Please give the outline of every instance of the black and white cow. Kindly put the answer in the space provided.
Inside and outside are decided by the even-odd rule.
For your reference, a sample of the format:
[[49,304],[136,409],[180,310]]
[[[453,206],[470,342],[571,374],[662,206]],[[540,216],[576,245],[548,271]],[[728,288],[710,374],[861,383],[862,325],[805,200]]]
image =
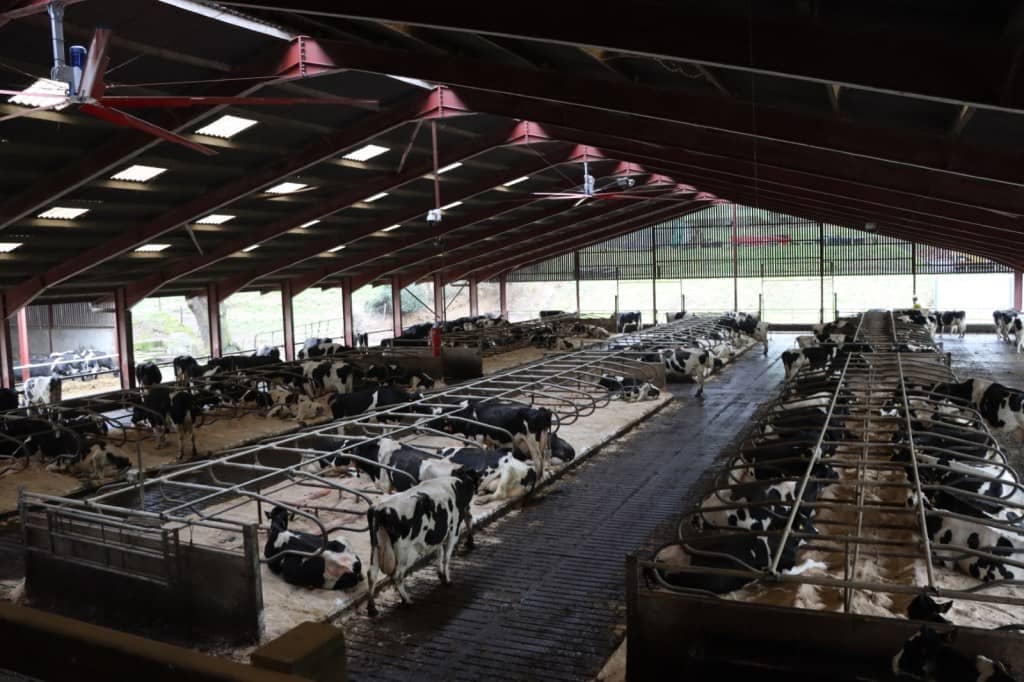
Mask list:
[[46,468],[52,471],[61,471],[74,475],[84,476],[94,481],[98,481],[119,476],[131,467],[131,460],[119,453],[111,446],[104,442],[91,442],[85,439],[79,449],[80,453],[73,457],[63,457]]
[[[704,535],[682,542],[677,541],[661,547],[654,555],[654,561],[675,565],[723,569],[764,571],[769,568],[774,554],[780,546],[780,537],[776,535],[760,535],[753,533],[742,534]],[[703,590],[719,594],[727,593],[742,587],[756,578],[695,572],[673,571],[670,566],[651,569],[670,586]],[[783,548],[778,568],[786,574],[795,575],[813,567],[821,567],[817,562],[806,561],[800,566],[796,566],[797,550],[807,541],[802,537],[795,537],[791,535]],[[800,519],[794,525],[794,532],[802,534],[816,534],[815,530],[809,519]]]
[[636,332],[640,329],[641,323],[641,313],[638,311],[632,311],[628,312],[621,312],[617,314],[613,314],[612,318],[616,320],[616,327],[617,333],[631,333]]
[[158,440],[157,447],[165,447],[167,432],[173,430],[177,433],[179,459],[184,459],[184,441],[186,437],[190,439],[193,457],[198,455],[195,434],[196,423],[201,415],[201,410],[197,404],[193,395],[188,390],[173,390],[169,387],[153,386],[144,397],[142,406],[136,406],[133,410],[132,423],[149,423]]
[[1010,335],[1013,323],[1020,313],[1017,310],[1011,309],[1005,310],[997,310],[993,312],[993,318],[998,338],[1006,342],[1010,341]]
[[181,355],[174,358],[172,362],[175,378],[178,384],[184,386],[188,385],[192,379],[201,376],[203,372],[202,368],[198,361],[190,355]]
[[445,448],[438,453],[463,469],[475,471],[480,477],[474,502],[478,504],[484,504],[494,500],[510,499],[524,495],[533,490],[537,482],[536,472],[531,465],[521,461],[508,451],[467,447],[465,448]]
[[162,374],[160,368],[152,361],[145,362],[136,364],[135,369],[136,384],[145,389],[158,384],[162,383]]
[[335,343],[329,338],[309,338],[304,343],[304,347],[297,352],[296,359],[298,360],[313,359],[342,352],[349,349],[341,344]]
[[722,366],[722,362],[709,350],[696,348],[692,349],[681,349],[665,349],[658,351],[667,372],[671,374],[676,374],[689,377],[699,385],[696,396],[703,397],[705,379],[713,370]]
[[784,351],[781,356],[782,361],[785,368],[785,377],[787,381],[793,378],[802,367],[808,366],[812,369],[825,369],[829,364],[836,354],[836,345],[831,345],[812,347]]
[[94,379],[97,378],[99,373],[109,371],[116,377],[120,375],[112,353],[98,350],[93,348],[86,348],[80,352],[82,370],[85,375],[90,376]]
[[357,332],[353,335],[355,347],[360,348],[369,348],[368,337],[368,333],[364,332]]
[[566,441],[556,434],[551,434],[550,441],[551,455],[552,459],[556,459],[565,464],[575,459],[576,454],[574,448]]
[[280,349],[274,346],[264,345],[255,350],[252,357],[258,357],[269,358],[280,361]]
[[342,418],[356,415],[381,407],[421,400],[423,395],[388,386],[383,386],[374,389],[365,389],[345,394],[334,394],[328,400],[328,405],[334,418]]
[[348,589],[356,586],[363,579],[361,562],[356,554],[347,548],[346,544],[337,538],[324,541],[323,536],[288,529],[289,511],[279,506],[266,513],[270,528],[264,550],[264,555],[272,572],[282,577],[287,583],[303,587],[323,589]]
[[473,547],[471,503],[477,483],[475,471],[459,469],[454,476],[425,481],[405,491],[386,496],[366,510],[371,544],[371,553],[368,571],[368,616],[378,616],[374,593],[379,574],[389,575],[404,604],[412,604],[404,585],[405,575],[418,561],[436,552],[438,556],[438,575],[444,585],[451,584],[450,560],[463,528],[467,534],[467,548]]
[[660,390],[652,384],[633,377],[617,376],[605,373],[598,381],[599,385],[608,391],[610,398],[619,398],[628,402],[655,400],[660,396]]
[[378,440],[364,442],[355,447],[351,453],[357,456],[352,458],[357,468],[367,474],[375,485],[383,492],[404,491],[423,481],[454,475],[455,470],[459,469],[461,465],[445,459],[440,455],[434,454],[385,437]]
[[512,401],[475,400],[461,402],[461,408],[430,423],[441,427],[451,433],[459,433],[474,438],[482,439],[487,446],[510,449],[532,460],[537,471],[538,480],[543,480],[546,464],[550,451],[550,440],[553,416],[551,411],[543,407],[536,407]]
[[947,624],[951,622],[942,615],[948,612],[953,605],[953,601],[942,603],[937,602],[926,594],[919,594],[909,603],[907,613],[908,619]]
[[396,364],[370,365],[363,374],[366,379],[377,383],[391,385],[398,384],[406,387],[410,390],[427,389],[433,388],[436,380],[424,371],[406,368]]
[[602,327],[595,325],[587,324],[580,322],[576,322],[571,328],[571,332],[575,335],[587,338],[600,339],[605,339],[610,337],[611,333]]
[[64,378],[68,378],[84,374],[85,370],[82,356],[74,351],[52,352],[49,357],[51,363],[50,370],[50,375]]
[[33,410],[38,414],[43,414],[44,406],[59,402],[62,394],[62,380],[54,375],[47,377],[33,377],[24,382],[23,389],[27,407]]
[[937,319],[937,324],[936,331],[940,337],[947,329],[950,333],[958,335],[961,339],[965,336],[966,328],[966,312],[962,311],[936,311],[934,314]]
[[953,629],[943,635],[927,626],[922,626],[920,630],[909,638],[891,660],[892,674],[898,679],[927,680],[937,682],[1014,682],[1016,678],[1005,663],[980,655],[971,656],[960,652],[953,648],[957,631]]
[[[999,580],[1024,580],[1024,568],[1010,564],[1005,561],[1024,562],[1024,534],[990,526],[986,523],[988,519],[975,521],[956,517],[930,510],[926,515],[926,527],[932,546],[933,557],[939,562],[949,562],[962,572],[984,582]],[[956,513],[967,511],[963,508],[957,508]]]

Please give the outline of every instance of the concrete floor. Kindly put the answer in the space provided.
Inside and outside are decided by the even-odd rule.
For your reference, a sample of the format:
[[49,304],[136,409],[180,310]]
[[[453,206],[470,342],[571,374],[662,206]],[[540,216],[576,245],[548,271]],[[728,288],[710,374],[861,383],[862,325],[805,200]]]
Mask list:
[[453,563],[454,588],[441,588],[432,570],[421,571],[411,589],[414,606],[400,609],[392,590],[385,591],[381,616],[372,621],[361,611],[342,622],[348,644],[350,680],[447,680],[468,679],[553,680],[592,679],[621,639],[624,620],[624,556],[674,533],[674,524],[681,511],[694,503],[707,470],[731,445],[761,403],[775,396],[783,371],[778,356],[793,340],[792,334],[775,337],[767,358],[753,349],[706,385],[704,402],[693,398],[693,384],[672,385],[677,401],[553,486],[531,505],[507,516],[478,535],[476,551],[458,556]]

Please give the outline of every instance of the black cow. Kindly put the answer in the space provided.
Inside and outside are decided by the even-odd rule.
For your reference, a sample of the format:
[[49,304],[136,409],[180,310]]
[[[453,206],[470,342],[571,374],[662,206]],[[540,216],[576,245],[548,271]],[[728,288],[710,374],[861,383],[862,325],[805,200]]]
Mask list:
[[405,386],[414,391],[422,388],[429,389],[434,386],[435,381],[430,375],[423,371],[405,368],[396,364],[384,364],[382,365],[370,365],[364,373],[364,377],[377,383],[390,385],[399,384]]
[[268,566],[273,573],[282,577],[286,582],[303,587],[326,589],[348,589],[357,585],[363,578],[361,563],[357,555],[338,539],[324,540],[321,535],[288,530],[289,511],[279,505],[265,515],[271,524],[263,554],[268,560]]
[[334,394],[328,400],[328,405],[334,418],[342,418],[357,415],[380,407],[419,400],[423,398],[421,394],[409,392],[401,389],[388,386],[382,386],[375,389],[366,389],[344,394]]
[[252,357],[259,357],[270,358],[279,362],[280,360],[280,349],[274,346],[263,345],[254,352]]
[[51,363],[49,375],[66,378],[84,374],[85,370],[82,357],[77,352],[71,351],[64,351],[51,353],[49,358]]
[[609,392],[609,396],[613,398],[618,397],[625,401],[640,401],[657,399],[660,395],[660,390],[648,382],[643,381],[634,377],[618,376],[603,374],[597,383]]
[[551,434],[550,442],[551,452],[551,458],[560,460],[563,463],[567,463],[573,460],[576,455],[574,448],[565,440],[556,434]]
[[512,401],[472,400],[464,402],[459,410],[440,418],[439,425],[447,431],[481,439],[490,446],[511,449],[532,460],[536,468],[539,480],[543,480],[547,457],[550,450],[550,437],[553,415],[547,408],[538,408]]
[[955,650],[952,646],[956,638],[957,629],[953,629],[943,635],[927,626],[922,626],[919,631],[907,639],[900,651],[892,659],[891,670],[898,679],[928,680],[938,682],[1012,682],[1016,679],[1005,663],[979,655],[971,656]]
[[147,388],[162,383],[162,374],[160,368],[152,361],[147,361],[135,365],[135,376],[136,382],[140,387]]
[[811,347],[795,350],[788,350],[783,352],[781,357],[785,368],[785,377],[788,382],[802,367],[809,366],[813,369],[825,369],[836,354],[836,345],[826,345],[828,346]]
[[468,448],[446,448],[438,453],[462,469],[476,472],[480,479],[477,488],[476,502],[482,504],[495,500],[509,499],[531,492],[537,483],[536,472],[532,466],[519,460],[510,451],[467,447]]
[[616,321],[616,329],[618,333],[630,333],[638,331],[641,325],[641,313],[638,311],[631,311],[629,312],[622,312],[612,316]]
[[361,443],[351,452],[358,456],[354,460],[356,467],[367,474],[382,492],[403,491],[425,480],[451,476],[461,466],[426,451],[406,445],[389,438]]
[[940,336],[948,329],[952,333],[957,335],[962,339],[966,331],[965,311],[936,311],[935,316],[937,320],[937,331]]
[[176,380],[180,385],[187,385],[192,379],[202,375],[203,371],[197,360],[191,356],[187,355],[182,355],[174,358],[173,363],[173,369]]
[[948,613],[953,604],[952,600],[941,604],[935,601],[929,596],[925,594],[919,594],[912,600],[908,606],[908,618],[912,620],[919,620],[940,623],[951,623],[942,614]]
[[17,392],[13,389],[7,388],[0,388],[0,412],[3,412],[16,409],[19,407],[19,401]]
[[166,435],[168,431],[175,430],[178,437],[178,445],[179,459],[184,459],[184,440],[187,435],[191,440],[193,458],[198,455],[195,437],[196,422],[201,414],[201,410],[193,395],[187,390],[173,390],[168,387],[153,386],[144,397],[142,406],[136,406],[133,410],[132,423],[146,423],[150,425],[158,439],[157,447],[163,447],[166,443]]

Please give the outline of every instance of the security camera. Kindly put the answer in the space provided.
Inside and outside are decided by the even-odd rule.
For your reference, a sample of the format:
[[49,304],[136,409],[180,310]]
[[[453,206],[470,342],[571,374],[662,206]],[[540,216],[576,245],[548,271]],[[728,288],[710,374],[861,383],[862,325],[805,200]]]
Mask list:
[[441,209],[436,208],[434,209],[430,209],[427,214],[426,219],[428,223],[435,224],[441,222],[442,216]]

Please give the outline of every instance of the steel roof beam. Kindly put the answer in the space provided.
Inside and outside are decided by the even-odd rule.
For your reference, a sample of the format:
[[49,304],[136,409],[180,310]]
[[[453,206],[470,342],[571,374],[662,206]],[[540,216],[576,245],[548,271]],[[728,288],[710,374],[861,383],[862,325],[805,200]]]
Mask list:
[[[397,73],[452,85],[466,98],[466,88],[484,90],[488,94],[504,94],[666,122],[777,142],[906,163],[940,172],[955,171],[974,176],[1016,181],[1021,154],[1000,146],[982,145],[948,137],[942,132],[929,133],[901,127],[844,119],[828,114],[746,102],[734,98],[654,87],[623,80],[611,81],[574,72],[569,79],[563,72],[446,54],[432,54],[323,40],[306,42],[309,59],[331,68],[345,67],[384,74]],[[577,117],[571,109],[563,118],[573,120]],[[473,108],[480,111],[494,111],[478,104]],[[525,114],[521,117],[537,120],[535,116]]]
[[[356,189],[294,217],[249,234],[245,243],[235,241],[223,246],[206,256],[192,258],[165,269],[163,273],[129,287],[131,301],[137,302],[157,289],[162,284],[200,269],[237,252],[244,246],[270,238],[315,217],[320,217],[349,206],[382,189],[361,185]],[[379,231],[392,224],[422,218],[433,205],[432,197],[431,203],[398,213],[389,213],[355,230],[348,230],[343,236],[317,240],[302,248],[219,284],[220,289],[224,298],[255,280],[314,257],[340,244],[346,244]],[[444,201],[464,200],[522,175],[546,169],[552,163],[549,159],[534,157],[504,172],[465,188],[451,188]],[[523,126],[516,124],[511,133],[507,130],[448,151],[441,156],[441,165],[476,155],[501,144],[520,143],[524,141]],[[432,162],[407,167],[401,177],[405,179],[402,183],[417,179],[433,170]],[[580,152],[575,148],[556,159],[555,163],[561,163],[576,157]]]
[[[974,204],[962,199],[942,198],[942,183],[934,181],[908,190],[895,189],[883,184],[889,177],[866,175],[855,178],[856,172],[849,173],[849,177],[840,177],[833,173],[805,170],[774,164],[759,158],[755,167],[752,159],[730,157],[722,154],[704,153],[673,145],[648,145],[624,137],[597,133],[556,125],[533,125],[532,132],[535,136],[580,143],[585,140],[611,156],[647,164],[671,162],[674,174],[684,178],[690,173],[715,172],[734,177],[763,179],[841,196],[856,197],[863,201],[920,213],[933,218],[941,217],[971,225],[987,225],[1016,232],[1024,227],[1024,221],[1017,214],[1024,211],[1024,191],[983,192],[972,196]],[[1002,203],[1015,214],[987,207]],[[947,183],[947,195],[954,195],[957,189]]]
[[330,0],[302,0],[284,3],[279,0],[228,0],[223,4],[271,11],[396,22],[442,29],[599,48],[654,58],[680,60],[710,66],[884,92],[897,96],[909,96],[994,109],[1017,110],[1024,108],[1024,75],[1015,68],[1017,45],[1011,41],[957,39],[940,32],[930,33],[918,26],[896,33],[883,14],[875,27],[813,13],[785,16],[732,12],[704,3],[645,3],[641,11],[620,11],[609,21],[582,21],[577,5],[527,0],[508,6],[450,4],[443,6],[405,1],[358,5],[337,3]]
[[31,278],[8,292],[11,305],[18,307],[29,303],[47,288],[87,271],[99,264],[116,257],[245,196],[323,161],[356,144],[439,110],[439,99],[436,93],[418,92],[383,111],[372,114],[338,131],[322,137],[293,154],[275,160],[255,171],[226,183],[135,227],[122,231],[115,237],[54,266],[37,276]]
[[498,262],[474,268],[455,277],[444,277],[449,282],[472,275],[483,281],[526,265],[569,252],[625,234],[650,225],[694,212],[710,205],[710,201],[699,200],[691,204],[682,204],[658,210],[651,214],[593,233],[583,233],[576,236],[542,248],[529,250]]
[[[76,162],[66,165],[60,170],[42,178],[26,189],[0,203],[0,229],[25,216],[41,209],[98,177],[111,173],[121,165],[159,144],[160,139],[138,132],[120,130],[96,148],[86,151]],[[296,49],[296,41],[283,47],[276,46],[272,49],[256,56],[247,64],[241,65],[225,77],[235,79],[211,85],[207,91],[198,94],[210,96],[240,96],[252,94],[263,87],[280,83],[284,80],[301,77],[316,69],[308,69],[301,50]],[[147,121],[177,133],[186,135],[202,120],[227,107],[222,106],[154,110],[147,113]],[[266,76],[267,80],[251,81],[251,76]]]

